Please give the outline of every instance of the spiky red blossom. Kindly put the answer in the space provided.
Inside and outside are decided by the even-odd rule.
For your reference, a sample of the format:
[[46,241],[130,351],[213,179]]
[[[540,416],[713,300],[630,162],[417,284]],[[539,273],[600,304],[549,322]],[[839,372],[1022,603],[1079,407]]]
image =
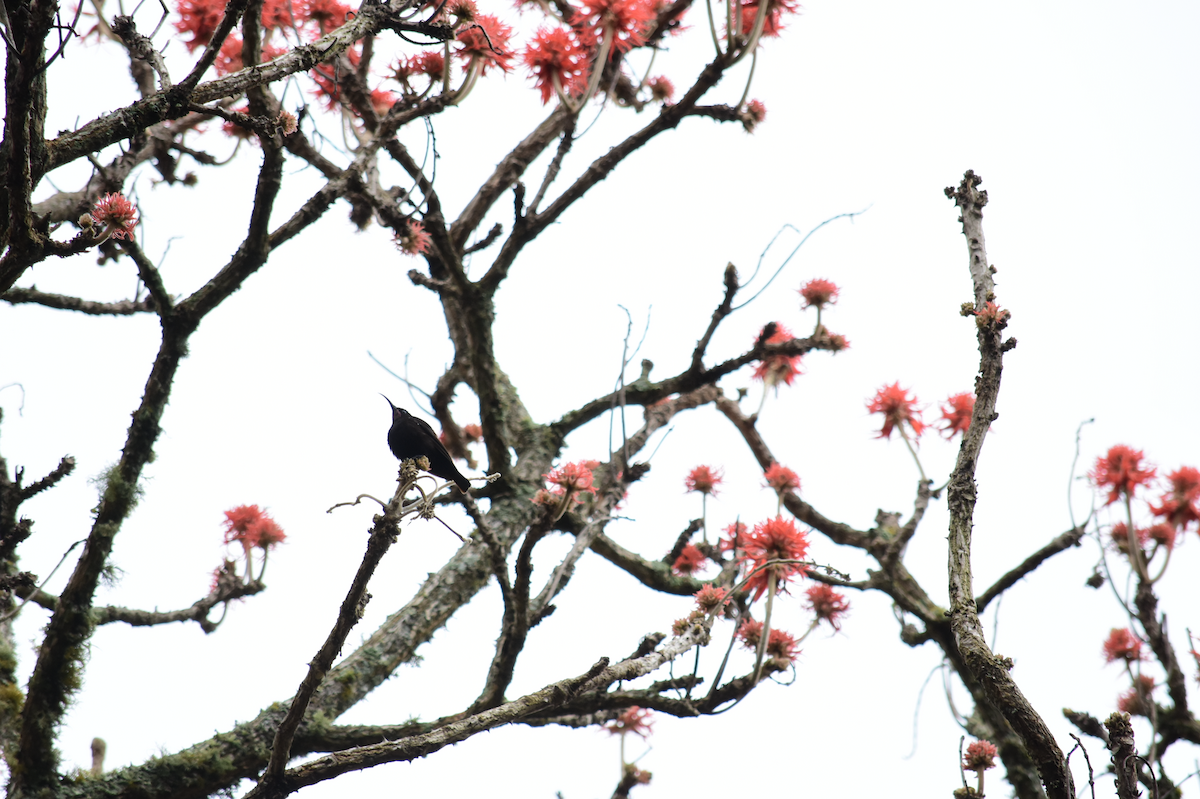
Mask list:
[[1011,313],[1007,310],[1000,308],[995,302],[987,301],[983,309],[973,312],[976,317],[976,323],[978,327],[995,326],[1002,328],[1005,326],[1011,317]]
[[[782,630],[772,628],[768,635],[766,652],[770,657],[790,663],[794,662],[799,653],[798,645],[793,636]],[[759,621],[748,619],[738,629],[737,636],[746,648],[754,650],[758,648],[761,639],[763,623]]]
[[[784,13],[797,13],[801,5],[795,0],[768,0],[768,5],[761,36],[767,38],[778,37],[784,27],[782,21]],[[752,32],[759,10],[759,2],[740,5],[742,26],[741,31],[742,35],[748,35]]]
[[1102,646],[1106,662],[1110,663],[1118,660],[1122,660],[1128,663],[1135,662],[1142,659],[1142,643],[1131,630],[1124,628],[1113,628]]
[[352,11],[350,6],[337,0],[305,0],[297,4],[297,16],[300,21],[315,23],[321,36],[343,24],[348,18]]
[[656,102],[669,102],[673,97],[675,92],[675,88],[672,82],[664,76],[657,76],[647,81],[647,87],[650,91],[652,100]]
[[607,723],[604,727],[610,734],[619,735],[624,735],[628,733],[634,733],[645,739],[650,734],[653,723],[651,710],[636,706],[632,706],[623,712],[614,720]]
[[806,590],[806,606],[813,611],[818,620],[827,622],[836,630],[840,630],[840,617],[848,612],[850,605],[845,596],[834,590],[832,586],[823,583],[819,583]]
[[[1110,531],[1111,542],[1116,550],[1122,554],[1129,555],[1129,546],[1128,527],[1125,522],[1116,522],[1112,527]],[[1149,538],[1147,529],[1135,527],[1135,538],[1139,546],[1143,549],[1146,547]]]
[[[566,492],[560,486],[556,486],[550,489],[539,489],[531,500],[535,505],[552,506],[557,506]],[[578,497],[575,497],[576,502],[580,501]]]
[[438,19],[448,21],[452,27],[473,23],[478,17],[478,9],[474,0],[448,0],[438,15]]
[[301,21],[294,15],[292,0],[264,0],[261,20],[264,30],[269,32],[275,30],[294,27],[294,23]]
[[998,753],[996,746],[986,740],[979,740],[968,745],[964,756],[963,765],[964,769],[979,772],[993,768],[995,764],[995,759]]
[[910,397],[907,389],[900,389],[898,381],[890,385],[886,385],[880,388],[873,399],[867,403],[867,410],[872,413],[880,413],[884,418],[882,428],[877,437],[889,439],[895,427],[902,426],[907,422],[915,437],[919,437],[927,425],[921,419],[922,410],[917,407],[918,400],[915,395]]
[[764,121],[767,111],[764,103],[757,99],[751,99],[746,106],[746,112],[753,123],[749,126],[750,131],[758,124]]
[[1192,523],[1200,523],[1200,470],[1194,467],[1182,467],[1166,475],[1170,486],[1160,499],[1159,504],[1151,506],[1152,514],[1163,518],[1178,529],[1182,530]]
[[285,534],[275,520],[256,505],[242,505],[225,512],[225,544],[238,543],[246,550],[256,547],[267,550],[287,539]]
[[482,440],[482,430],[480,425],[476,424],[467,424],[462,429],[464,439],[469,443],[474,443]]
[[775,462],[764,472],[765,486],[771,488],[780,494],[792,491],[799,491],[801,485],[799,476],[791,469]]
[[831,281],[824,279],[812,279],[797,291],[805,301],[803,308],[814,307],[822,309],[827,305],[836,304],[839,293],[839,287]]
[[[239,36],[232,34],[224,41],[214,62],[214,69],[218,75],[222,76],[240,71],[244,66],[242,55],[243,43]],[[283,54],[286,50],[278,46],[264,43],[261,49],[261,61],[265,63]]]
[[702,569],[708,559],[694,544],[688,543],[683,549],[675,561],[672,567],[677,574],[684,576],[689,576]]
[[941,428],[941,434],[949,440],[958,434],[964,434],[969,429],[971,418],[976,400],[975,394],[968,392],[962,392],[949,397],[940,409],[942,415],[941,420],[945,426]]
[[1169,550],[1173,549],[1175,544],[1177,531],[1176,527],[1170,524],[1161,522],[1153,525],[1145,531],[1147,538],[1159,546]]
[[190,34],[191,38],[184,43],[189,52],[208,44],[224,16],[225,4],[224,0],[178,0],[175,7],[181,18],[172,24],[180,34]]
[[547,103],[555,92],[554,86],[555,78],[565,94],[574,95],[584,90],[586,86],[585,72],[588,62],[588,52],[570,31],[561,27],[547,28],[543,27],[537,31],[527,47],[523,60],[535,79],[535,84],[540,91],[543,104]]
[[509,62],[515,54],[508,50],[508,42],[512,35],[512,28],[491,14],[480,14],[475,22],[459,31],[456,38],[459,44],[456,55],[465,60],[478,59],[480,64],[480,74],[485,76],[491,67],[495,66],[507,73],[511,68]]
[[597,42],[602,39],[606,30],[612,30],[613,34],[609,59],[632,48],[644,44],[651,25],[656,17],[654,0],[582,0],[581,8],[571,22],[575,25],[588,29]]
[[594,476],[592,470],[599,465],[597,461],[591,460],[586,460],[563,465],[543,475],[548,481],[562,487],[566,491],[577,494],[585,491],[596,495],[597,491],[593,484]]
[[[790,386],[797,375],[804,374],[800,368],[801,360],[801,355],[771,354],[757,364],[753,373],[753,378],[762,381],[769,387],[777,387],[782,383]],[[795,335],[785,326],[778,323],[774,323],[775,331],[765,339],[765,344],[778,344],[793,340]],[[763,338],[761,331],[756,340]]]
[[1089,475],[1096,487],[1109,489],[1107,504],[1115,502],[1124,494],[1132,499],[1138,486],[1147,486],[1156,475],[1156,469],[1148,464],[1142,464],[1144,453],[1125,445],[1116,445],[1109,449],[1105,456],[1098,457]]
[[734,522],[724,528],[725,536],[721,537],[718,543],[718,547],[721,552],[729,552],[743,547],[748,534],[748,526],[744,523],[738,522]]
[[115,239],[127,239],[132,240],[135,227],[138,221],[135,206],[120,193],[110,193],[103,196],[94,204],[91,213],[94,222],[104,226],[108,234]]
[[804,532],[797,529],[793,520],[778,517],[755,525],[754,529],[742,542],[742,550],[738,557],[739,561],[745,565],[747,573],[754,572],[746,584],[746,590],[755,592],[753,598],[756,602],[768,589],[771,575],[775,575],[777,590],[786,592],[786,583],[797,576],[805,576],[805,567],[799,563],[776,563],[765,565],[773,561],[802,561],[806,556],[809,543]]
[[850,344],[846,336],[839,334],[825,331],[830,343],[830,351],[837,352],[842,351],[850,348]]
[[1124,693],[1118,698],[1117,705],[1118,710],[1132,715],[1149,717],[1152,703],[1152,693],[1156,686],[1154,679],[1150,676],[1145,674],[1136,676],[1134,686]]
[[404,253],[415,256],[427,252],[431,245],[431,235],[424,230],[423,224],[419,221],[410,219],[405,232],[395,234],[393,240],[397,247]]
[[729,604],[729,598],[727,589],[708,584],[693,595],[700,610],[707,614],[719,609],[718,615],[723,615],[724,609]]
[[686,492],[696,492],[715,495],[717,491],[716,486],[723,482],[723,471],[704,465],[700,465],[691,470],[685,479]]

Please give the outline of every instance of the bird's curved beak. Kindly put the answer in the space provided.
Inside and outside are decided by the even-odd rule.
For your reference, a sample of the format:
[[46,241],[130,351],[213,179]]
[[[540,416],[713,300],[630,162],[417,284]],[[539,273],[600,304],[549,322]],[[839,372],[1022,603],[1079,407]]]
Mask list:
[[381,393],[380,396],[381,396],[387,401],[393,412],[397,409],[395,405],[390,401],[391,400]]

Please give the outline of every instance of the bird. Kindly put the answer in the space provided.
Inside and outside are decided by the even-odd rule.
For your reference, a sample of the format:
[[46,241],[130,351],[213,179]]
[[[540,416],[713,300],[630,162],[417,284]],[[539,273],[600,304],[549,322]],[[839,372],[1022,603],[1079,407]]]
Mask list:
[[439,439],[430,424],[423,420],[414,416],[404,409],[394,405],[385,395],[381,395],[387,400],[392,412],[392,424],[388,434],[388,444],[394,456],[401,460],[414,459],[423,456],[427,458],[430,464],[429,473],[446,480],[451,480],[465,493],[470,487],[470,483],[457,468],[446,448]]

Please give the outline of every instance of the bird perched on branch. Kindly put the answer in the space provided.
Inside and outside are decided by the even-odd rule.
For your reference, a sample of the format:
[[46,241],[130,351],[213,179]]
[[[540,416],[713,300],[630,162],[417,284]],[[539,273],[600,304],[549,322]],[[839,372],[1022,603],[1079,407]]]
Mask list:
[[438,477],[455,482],[465,493],[470,487],[470,482],[459,472],[447,450],[429,424],[391,403],[390,399],[384,396],[392,410],[392,424],[388,434],[388,444],[394,456],[401,460],[426,457],[430,465],[429,472]]

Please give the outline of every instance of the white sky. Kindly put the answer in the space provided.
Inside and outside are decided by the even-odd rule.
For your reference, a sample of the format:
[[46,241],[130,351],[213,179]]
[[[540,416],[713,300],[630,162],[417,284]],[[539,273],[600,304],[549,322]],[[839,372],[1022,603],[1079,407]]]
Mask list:
[[[1019,347],[1007,356],[997,422],[982,454],[974,558],[979,589],[1071,525],[1065,497],[1077,424],[1086,418],[1081,469],[1116,442],[1140,447],[1164,471],[1200,463],[1196,365],[1197,269],[1200,13],[1192,3],[813,3],[763,50],[752,92],[769,110],[756,134],[694,118],[639,152],[524,254],[498,299],[497,354],[537,420],[548,421],[612,386],[621,353],[625,305],[632,312],[658,379],[681,370],[718,300],[726,261],[748,276],[766,243],[785,223],[807,230],[833,214],[871,208],[853,223],[837,222],[812,238],[765,295],[724,324],[713,357],[739,352],[766,320],[808,330],[793,290],[811,277],[830,277],[843,289],[825,324],[851,339],[849,352],[808,357],[807,374],[768,403],[760,425],[780,459],[801,474],[804,497],[827,515],[866,529],[879,509],[910,511],[917,475],[900,442],[878,442],[863,403],[881,385],[898,379],[928,405],[971,387],[977,363],[972,324],[956,314],[970,293],[964,240],[943,189],[970,167],[984,177],[988,250]],[[268,506],[290,538],[271,558],[267,592],[235,607],[215,636],[188,624],[147,630],[109,624],[95,633],[85,688],[69,712],[61,741],[65,764],[86,766],[92,736],[108,739],[110,769],[188,746],[291,695],[324,636],[363,550],[370,509],[324,510],[361,492],[385,494],[395,473],[381,391],[408,405],[407,392],[367,357],[367,349],[430,390],[451,355],[435,299],[405,277],[418,262],[399,255],[379,228],[353,233],[340,206],[303,238],[284,247],[202,326],[180,371],[141,505],[119,535],[113,561],[125,573],[98,601],[160,610],[191,605],[219,561],[222,511],[244,502]],[[916,752],[910,759],[918,691],[939,660],[934,647],[905,648],[883,596],[856,596],[842,634],[810,637],[791,687],[765,686],[728,715],[695,721],[660,718],[641,766],[656,775],[645,796],[882,792],[895,797],[946,795],[958,785],[958,734],[937,676],[923,695]],[[77,474],[22,509],[37,522],[20,564],[43,577],[88,528],[96,494],[87,480],[116,460],[159,339],[154,318],[97,319],[32,307],[0,308],[0,385],[19,380],[27,391],[3,390],[2,454],[37,478],[69,452],[78,458]],[[1065,745],[1064,706],[1106,717],[1125,683],[1098,653],[1108,630],[1125,623],[1112,593],[1083,587],[1098,553],[1089,540],[1009,591],[1000,609],[997,651],[1016,660],[1013,675]],[[417,763],[387,766],[304,791],[303,796],[424,794],[586,798],[609,796],[617,779],[617,744],[601,732],[512,728],[481,736]],[[712,409],[679,419],[611,535],[656,558],[700,508],[681,488],[686,471],[700,462],[725,467],[727,488],[709,507],[711,525],[766,517],[775,507],[749,454]],[[668,629],[689,603],[654,596],[599,558],[586,560],[554,616],[534,631],[509,696],[584,670],[600,656],[625,656],[646,632]],[[201,170],[196,189],[156,187],[148,170],[136,179],[146,251],[155,259],[175,235],[162,272],[171,293],[190,293],[226,261],[243,232],[257,153],[243,152],[243,169]],[[421,650],[421,668],[405,668],[342,721],[382,724],[461,710],[483,685],[500,614],[498,593],[489,588]],[[522,73],[484,81],[464,106],[435,119],[443,204],[457,210],[498,159],[545,114]],[[119,53],[73,46],[66,71],[53,72],[51,131],[133,99]],[[389,554],[370,588],[374,598],[350,645],[369,633],[453,552],[457,542],[438,525],[412,525]],[[105,300],[128,296],[137,281],[129,261],[100,268],[87,257],[38,265],[20,284]],[[1196,534],[1177,551],[1160,592],[1177,652],[1186,652],[1186,625],[1200,632]],[[945,503],[935,503],[910,549],[909,566],[935,598],[945,601]],[[704,18],[692,10],[691,31],[654,65],[682,89],[708,54]],[[567,175],[648,118],[609,108],[575,150]],[[314,177],[289,160],[279,221],[315,190]],[[929,437],[921,448],[926,470],[941,483],[957,448]],[[604,456],[606,419],[571,439],[570,458]],[[821,541],[815,557],[864,578],[865,559]],[[27,673],[45,613],[33,608],[17,626]],[[1176,781],[1188,774],[1200,752],[1177,744],[1167,762]],[[778,624],[798,632],[807,622],[797,600],[783,601]],[[713,102],[737,101],[745,66],[714,91]],[[542,545],[542,575],[569,543],[560,537]],[[79,171],[52,175],[59,188],[75,189]],[[1097,741],[1086,740],[1094,766],[1108,762]],[[1075,510],[1086,514],[1088,487],[1077,484]],[[727,392],[749,384],[748,370],[724,382]],[[506,197],[493,218],[510,226],[511,204]],[[463,424],[477,417],[466,400],[456,408]]]

